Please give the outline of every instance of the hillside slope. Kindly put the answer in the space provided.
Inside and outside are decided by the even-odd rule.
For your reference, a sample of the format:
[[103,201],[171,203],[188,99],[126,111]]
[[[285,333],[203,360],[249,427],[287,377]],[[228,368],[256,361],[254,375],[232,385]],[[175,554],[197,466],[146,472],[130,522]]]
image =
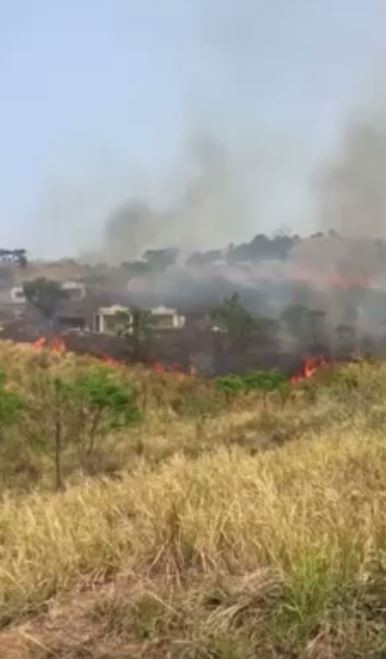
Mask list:
[[[32,445],[23,465],[34,464],[34,486],[19,478],[16,489],[3,473],[4,490],[0,512],[0,656],[20,659],[166,657],[246,659],[251,658],[306,657],[310,659],[364,657],[381,659],[386,653],[385,590],[386,523],[384,513],[386,501],[386,444],[384,439],[386,367],[358,363],[292,388],[285,396],[248,393],[224,401],[209,382],[117,368],[114,377],[135,381],[144,414],[140,423],[106,438],[106,454],[101,451],[98,473],[88,476],[74,466],[74,452],[66,453],[66,490],[52,493],[50,455]],[[0,350],[10,389],[27,392],[43,359],[45,372],[95,368],[94,361],[48,354],[34,355],[27,349],[4,344]],[[15,441],[15,427],[3,438],[2,473]]]

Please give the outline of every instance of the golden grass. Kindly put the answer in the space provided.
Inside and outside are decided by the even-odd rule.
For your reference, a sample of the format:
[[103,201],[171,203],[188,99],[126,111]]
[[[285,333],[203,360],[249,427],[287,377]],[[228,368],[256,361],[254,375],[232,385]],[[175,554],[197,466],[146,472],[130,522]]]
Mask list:
[[[118,452],[122,462],[118,479],[83,480],[57,495],[39,488],[26,496],[4,491],[0,512],[0,620],[6,629],[0,634],[0,656],[47,659],[51,657],[81,658],[170,657],[236,659],[302,657],[313,659],[365,657],[383,659],[386,649],[386,447],[383,422],[386,367],[359,366],[343,370],[341,379],[316,392],[298,391],[283,408],[274,397],[266,409],[252,396],[209,419],[179,418],[169,404],[185,385],[166,380],[161,383],[139,368],[121,376],[135,378],[152,401],[147,419],[137,432],[142,446],[134,461],[123,436]],[[36,357],[10,346],[0,346],[0,353],[15,386],[28,387],[28,370]],[[61,362],[49,355],[50,368],[66,368],[72,356]]]
[[[380,437],[361,437],[353,433],[345,436],[310,438],[252,458],[240,450],[224,451],[201,457],[193,463],[185,458],[177,457],[154,473],[144,468],[116,483],[86,483],[61,495],[32,495],[20,502],[9,497],[4,500],[0,513],[1,547],[0,605],[3,622],[40,608],[50,597],[79,586],[109,581],[123,574],[131,584],[160,579],[175,584],[175,599],[181,598],[181,582],[187,590],[201,580],[203,584],[215,577],[247,577],[267,570],[275,589],[280,582],[282,591],[274,613],[278,627],[274,632],[280,635],[280,625],[300,627],[303,632],[332,621],[338,606],[356,609],[356,601],[363,597],[374,576],[383,572],[386,546],[385,502],[386,445]],[[241,602],[234,602],[235,610],[224,613],[220,600],[220,615],[210,623],[228,629]],[[267,643],[266,619],[262,616],[260,642]],[[258,624],[260,618],[255,611],[254,624]]]

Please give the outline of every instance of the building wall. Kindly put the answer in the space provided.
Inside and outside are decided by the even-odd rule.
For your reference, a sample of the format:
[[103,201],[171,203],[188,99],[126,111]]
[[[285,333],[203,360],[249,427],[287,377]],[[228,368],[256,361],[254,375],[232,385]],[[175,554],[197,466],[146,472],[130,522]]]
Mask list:
[[121,313],[129,314],[127,319],[130,323],[131,318],[127,308],[118,306],[112,306],[114,307],[103,308],[99,308],[98,312],[94,314],[93,329],[96,333],[115,335],[119,326],[122,325],[122,320]]
[[171,329],[176,326],[175,325],[175,321],[174,316],[168,315],[156,315],[152,316],[152,324],[155,328],[160,329]]

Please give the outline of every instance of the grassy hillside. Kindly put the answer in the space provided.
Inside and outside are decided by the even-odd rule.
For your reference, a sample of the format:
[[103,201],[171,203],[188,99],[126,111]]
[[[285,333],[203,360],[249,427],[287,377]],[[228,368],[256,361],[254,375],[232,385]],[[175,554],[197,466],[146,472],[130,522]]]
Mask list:
[[[0,362],[6,374],[5,392],[17,395],[23,403],[17,415],[0,426],[2,499],[0,510],[0,657],[42,658],[221,658],[230,659],[303,657],[314,659],[366,657],[380,659],[386,656],[386,523],[385,365],[358,364],[318,375],[315,380],[266,395],[255,391],[223,394],[214,384],[183,377],[108,366],[110,380],[131,391],[139,414],[125,427],[113,425],[99,440],[92,466],[79,459],[89,431],[79,424],[79,407],[71,387],[59,402],[64,430],[63,463],[64,491],[53,492],[55,465],[51,421],[57,419],[53,404],[51,382],[71,383],[101,367],[95,361],[4,344],[0,346]],[[0,421],[5,400],[0,394]]]

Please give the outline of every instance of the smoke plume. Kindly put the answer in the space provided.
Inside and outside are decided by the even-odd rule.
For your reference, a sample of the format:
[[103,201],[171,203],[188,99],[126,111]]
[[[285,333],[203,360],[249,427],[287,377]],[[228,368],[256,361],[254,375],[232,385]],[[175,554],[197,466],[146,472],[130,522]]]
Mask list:
[[358,238],[386,238],[386,114],[378,113],[350,124],[345,131],[337,154],[329,165],[323,178],[322,191],[321,225],[324,229],[333,227],[346,236]]
[[252,204],[249,197],[248,182],[248,168],[241,155],[230,153],[220,141],[203,134],[192,139],[188,145],[186,156],[183,160],[184,178],[179,175],[173,183],[173,191],[167,208],[156,207],[145,200],[129,200],[110,216],[106,222],[100,256],[113,264],[141,257],[146,250],[174,247],[186,252],[218,247],[219,241],[230,242],[246,235],[252,216]]

